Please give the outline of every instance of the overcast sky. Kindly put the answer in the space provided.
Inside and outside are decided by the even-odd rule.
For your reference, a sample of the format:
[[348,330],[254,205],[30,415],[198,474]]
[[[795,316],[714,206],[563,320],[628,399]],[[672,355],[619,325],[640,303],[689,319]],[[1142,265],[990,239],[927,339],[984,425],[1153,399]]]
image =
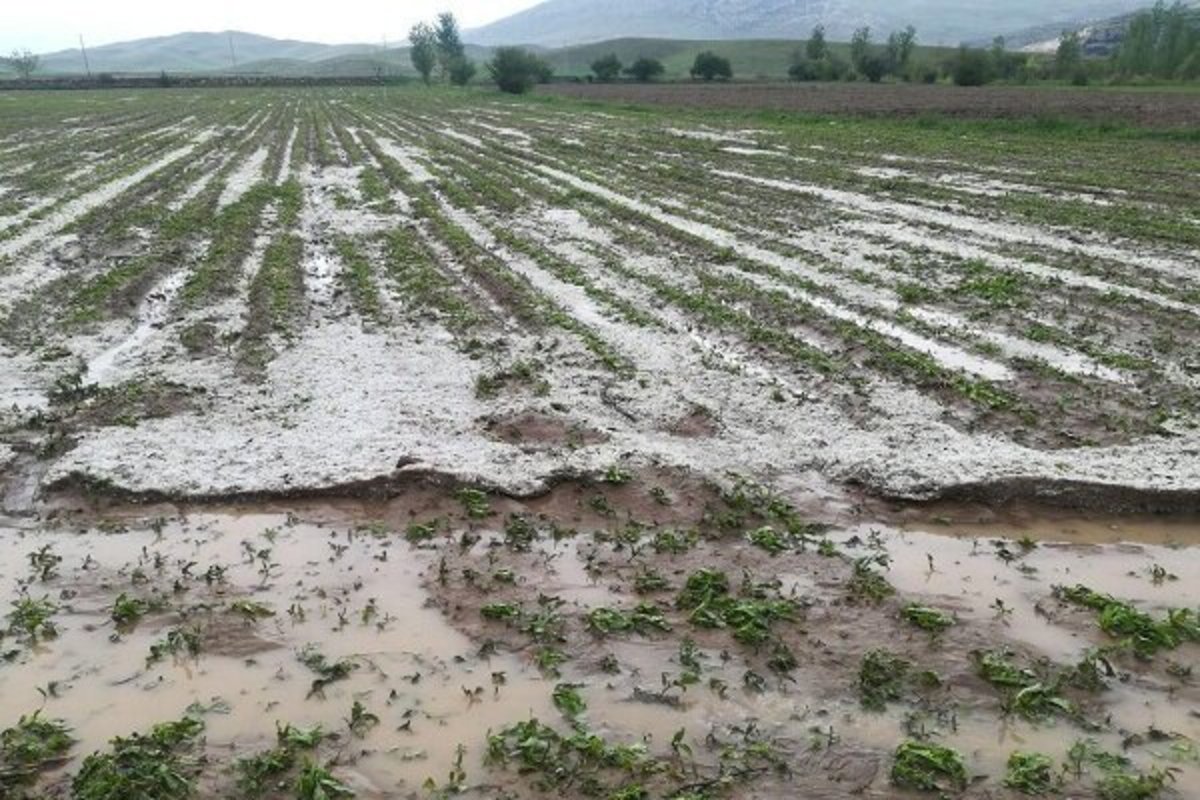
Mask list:
[[273,0],[90,0],[3,0],[4,8],[0,12],[0,54],[20,47],[43,53],[77,46],[80,33],[89,46],[185,31],[215,31],[235,29],[276,37],[331,43],[378,43],[386,36],[389,43],[402,40],[413,23],[447,9],[455,13],[464,28],[484,24],[535,4],[538,0],[398,0],[389,4],[372,0],[337,0],[319,3]]

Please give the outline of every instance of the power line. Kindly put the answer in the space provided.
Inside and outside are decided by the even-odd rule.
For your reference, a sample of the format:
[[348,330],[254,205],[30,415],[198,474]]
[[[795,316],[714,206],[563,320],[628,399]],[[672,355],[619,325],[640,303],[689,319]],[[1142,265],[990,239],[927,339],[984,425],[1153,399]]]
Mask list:
[[90,66],[82,33],[79,36],[80,47],[85,67],[85,71],[89,79],[91,76]]

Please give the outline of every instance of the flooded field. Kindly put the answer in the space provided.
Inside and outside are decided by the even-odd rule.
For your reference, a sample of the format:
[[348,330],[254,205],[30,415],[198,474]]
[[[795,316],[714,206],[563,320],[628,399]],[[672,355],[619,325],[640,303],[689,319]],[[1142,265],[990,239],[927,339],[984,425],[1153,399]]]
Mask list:
[[[1069,797],[1102,793],[1113,773],[1188,794],[1200,787],[1200,695],[1190,673],[1196,653],[1193,579],[1200,572],[1199,525],[1127,520],[1121,543],[1083,519],[1004,524],[819,522],[759,486],[743,483],[727,491],[668,474],[613,483],[565,485],[525,503],[466,488],[415,487],[392,501],[304,502],[256,507],[170,505],[62,515],[49,523],[8,522],[0,572],[9,618],[0,688],[6,714],[64,721],[71,746],[29,773],[50,796],[66,793],[86,754],[110,750],[109,740],[171,719],[197,719],[204,727],[176,766],[209,796],[289,796],[299,766],[310,758],[360,797],[425,796],[442,792],[521,797],[544,791],[623,796],[893,796],[893,752],[902,741],[949,745],[962,753],[971,785],[942,787],[990,797],[999,791],[1013,751],[1045,755]],[[1083,586],[1111,595],[1152,617],[1177,620],[1182,641],[1148,650],[1103,630],[1096,614],[1055,589]],[[513,736],[534,719],[545,737],[584,734],[624,754],[595,756],[579,750],[529,754]],[[321,734],[275,769],[262,768],[286,727]],[[22,628],[21,607],[41,603],[46,616],[33,631]],[[1117,773],[1105,771],[1099,752],[1123,759]],[[883,676],[871,672],[870,660],[888,659]],[[706,580],[711,597],[689,600]],[[1038,686],[1036,705],[1017,699]]]
[[1045,794],[1108,800],[1200,796],[1197,585],[1200,568],[1200,144],[1176,133],[665,111],[412,89],[0,93],[0,798],[365,797],[833,798],[944,795],[990,798]]

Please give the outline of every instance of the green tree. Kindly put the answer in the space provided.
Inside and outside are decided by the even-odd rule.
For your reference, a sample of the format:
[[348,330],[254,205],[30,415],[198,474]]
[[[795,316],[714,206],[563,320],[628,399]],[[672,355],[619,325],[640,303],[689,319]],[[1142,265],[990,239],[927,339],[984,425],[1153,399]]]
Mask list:
[[544,61],[525,49],[516,47],[501,47],[496,50],[491,61],[486,65],[490,76],[500,90],[508,93],[521,94],[529,91],[540,81],[547,80],[551,70]]
[[475,63],[464,56],[460,56],[452,60],[449,65],[448,72],[448,76],[451,83],[456,86],[465,86],[470,82],[476,73],[477,69]]
[[427,85],[431,82],[431,75],[438,61],[438,51],[436,35],[432,27],[426,23],[422,22],[413,26],[409,33],[410,51],[410,59],[413,66]]
[[1055,74],[1061,78],[1073,77],[1079,73],[1082,67],[1082,41],[1080,35],[1076,30],[1071,32],[1064,32],[1059,41],[1055,56],[1054,63]]
[[968,47],[964,45],[960,48],[953,61],[951,68],[951,76],[955,84],[961,86],[982,86],[990,81],[990,60],[987,53],[982,50]]
[[871,32],[869,27],[864,26],[855,30],[852,36],[850,44],[850,54],[851,62],[855,69],[862,72],[864,64],[871,51]]
[[15,71],[24,80],[28,80],[32,75],[40,67],[40,57],[27,49],[22,51],[17,50],[13,50],[10,56],[2,60]]
[[623,65],[615,53],[611,53],[592,62],[590,67],[597,80],[603,82],[608,82],[616,79],[621,72]]
[[825,29],[823,25],[818,24],[813,29],[809,39],[806,43],[805,48],[805,55],[809,61],[820,61],[828,56],[829,50],[826,38]]
[[449,12],[439,14],[433,27],[434,40],[443,77],[449,77],[453,66],[465,59],[465,49],[462,41],[457,22],[453,14]]
[[662,75],[665,71],[663,64],[656,59],[642,56],[635,60],[632,65],[625,70],[626,74],[632,77],[639,82],[650,82]]
[[910,25],[902,31],[892,33],[889,37],[887,48],[887,58],[890,69],[898,74],[902,74],[908,66],[916,46],[916,29]]
[[732,67],[729,60],[710,51],[704,51],[697,55],[689,74],[694,78],[700,78],[706,81],[711,81],[715,79],[731,79],[733,75]]

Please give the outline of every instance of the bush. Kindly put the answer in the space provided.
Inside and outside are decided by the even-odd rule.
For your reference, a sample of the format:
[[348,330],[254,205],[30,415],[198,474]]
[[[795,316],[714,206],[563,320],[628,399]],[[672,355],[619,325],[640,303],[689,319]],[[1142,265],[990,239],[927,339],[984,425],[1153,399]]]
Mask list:
[[665,70],[663,64],[656,59],[645,57],[639,57],[625,72],[639,82],[649,82],[662,75]]
[[598,59],[591,64],[591,70],[595,76],[596,80],[603,82],[608,82],[617,78],[622,70],[622,65],[615,53],[611,53]]
[[456,86],[464,86],[468,84],[474,76],[476,72],[476,65],[471,61],[464,57],[459,57],[451,60],[448,64],[447,74],[451,83]]
[[847,70],[847,64],[829,53],[820,59],[811,59],[798,52],[795,56],[788,73],[790,78],[797,81],[837,81],[843,78]]
[[982,86],[990,81],[990,66],[988,54],[982,50],[968,48],[964,46],[959,51],[954,60],[951,72],[954,83],[960,86]]
[[860,68],[863,76],[873,83],[879,83],[882,79],[889,71],[889,65],[888,61],[884,56],[877,54],[871,54],[863,59]]
[[715,79],[731,79],[733,75],[731,64],[729,60],[710,51],[706,51],[697,55],[690,71],[692,78],[700,78],[706,81],[711,81]]
[[535,84],[548,80],[552,72],[548,64],[529,51],[516,47],[501,47],[495,51],[494,57],[487,65],[489,75],[501,91],[516,94],[522,94],[532,89]]

